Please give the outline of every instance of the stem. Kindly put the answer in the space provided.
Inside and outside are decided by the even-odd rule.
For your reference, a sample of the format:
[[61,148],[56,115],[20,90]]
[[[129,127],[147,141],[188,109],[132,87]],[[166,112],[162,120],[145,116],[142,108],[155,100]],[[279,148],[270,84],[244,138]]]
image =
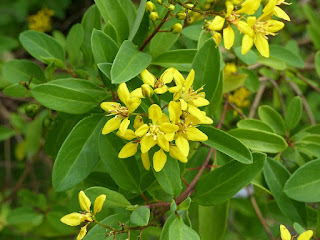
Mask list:
[[216,128],[221,129],[223,122],[224,122],[227,110],[229,101],[228,99],[229,97],[229,93],[228,93],[225,98],[225,102],[222,114],[219,122],[217,126],[216,127]]
[[247,117],[252,118],[255,116],[256,110],[260,103],[261,99],[266,87],[266,81],[263,81],[260,86],[258,91],[256,95],[250,110],[249,116]]
[[270,230],[261,212],[259,207],[251,190],[250,187],[246,186],[247,191],[250,198],[250,200],[255,211],[258,217],[266,232],[271,240],[274,240],[274,238],[271,231]]
[[161,21],[161,22],[158,26],[153,32],[145,41],[139,50],[141,51],[145,50],[144,49],[153,38],[159,31],[163,25],[167,20],[168,17],[170,13],[170,11],[167,11],[166,15],[165,16]]
[[297,74],[296,73],[297,77],[307,84],[309,86],[319,93],[320,93],[320,89],[315,86],[311,83],[310,83],[308,79],[305,78],[302,74],[298,73]]

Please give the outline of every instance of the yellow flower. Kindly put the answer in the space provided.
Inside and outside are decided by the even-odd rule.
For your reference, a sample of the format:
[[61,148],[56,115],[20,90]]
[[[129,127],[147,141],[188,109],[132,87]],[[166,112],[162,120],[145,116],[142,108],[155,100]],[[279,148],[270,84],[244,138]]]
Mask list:
[[139,106],[141,102],[141,98],[137,97],[130,93],[125,83],[120,83],[118,90],[118,95],[120,99],[125,105],[125,107],[119,103],[115,102],[104,102],[100,104],[101,108],[111,115],[116,115],[112,118],[104,125],[103,131],[102,129],[102,134],[107,134],[115,130],[119,129],[119,135],[124,135],[126,132],[130,123],[129,117],[131,113],[133,113]]
[[51,30],[51,18],[54,14],[54,11],[46,8],[44,8],[40,10],[36,13],[37,14],[31,15],[27,18],[29,25],[28,24],[29,29],[34,30],[41,32],[46,32]]
[[290,3],[288,3],[283,0],[269,0],[269,1],[263,10],[263,16],[262,14],[261,18],[269,18],[270,14],[272,16],[274,15],[280,18],[285,20],[290,21],[290,17],[279,7],[278,6],[282,4],[290,5]]
[[238,107],[240,108],[247,107],[250,105],[250,101],[246,99],[249,97],[250,93],[245,87],[238,88],[240,89],[235,90],[233,94],[229,94],[229,102],[234,104]]
[[261,0],[245,0],[241,5],[241,9],[235,12],[238,14],[243,13],[250,15],[252,15],[256,12],[260,5],[261,4]]
[[71,213],[64,216],[60,219],[60,221],[70,226],[77,226],[81,224],[82,223],[87,223],[81,228],[80,232],[77,237],[77,240],[79,240],[83,239],[87,232],[87,226],[92,222],[94,222],[95,215],[96,213],[101,211],[103,205],[106,198],[106,195],[103,194],[97,197],[94,204],[94,211],[93,213],[90,209],[91,205],[91,201],[90,200],[85,194],[83,191],[80,191],[78,196],[80,208],[84,211],[83,212],[75,213]]
[[[281,239],[284,240],[292,240],[293,238],[288,230],[284,225],[280,225],[280,229]],[[312,230],[308,230],[306,231],[301,234],[300,235],[297,239],[298,240],[310,240],[313,235],[313,231]]]
[[172,82],[173,78],[173,73],[175,69],[173,68],[169,68],[161,75],[159,79],[158,79],[151,73],[146,69],[144,70],[140,73],[142,80],[144,83],[150,85],[153,89],[154,87],[154,92],[157,94],[164,94],[166,91],[167,93],[168,87],[165,85]]

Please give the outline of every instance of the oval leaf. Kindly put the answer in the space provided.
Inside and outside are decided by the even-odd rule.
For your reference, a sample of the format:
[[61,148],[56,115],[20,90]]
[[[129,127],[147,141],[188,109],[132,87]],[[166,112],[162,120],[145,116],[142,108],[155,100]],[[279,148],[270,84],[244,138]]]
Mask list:
[[130,222],[135,225],[140,226],[146,226],[148,224],[150,216],[150,209],[147,207],[141,207],[143,206],[136,208],[132,213],[130,217]]
[[286,130],[284,121],[281,115],[272,108],[270,106],[264,105],[265,106],[260,106],[258,109],[258,113],[259,117],[261,120],[272,128],[274,132],[280,135],[284,136],[285,134],[285,130]]
[[288,130],[290,130],[297,126],[302,116],[302,110],[303,106],[302,105],[302,101],[300,97],[299,96],[295,96],[291,101],[287,110],[285,118],[285,123]]
[[70,61],[74,65],[78,63],[80,56],[80,50],[84,40],[84,30],[81,24],[78,23],[78,24],[73,25],[68,34],[66,40],[66,49],[68,53]]
[[181,217],[177,217],[170,225],[169,230],[169,240],[200,240],[200,238],[196,231],[195,231],[184,223]]
[[260,120],[254,119],[242,119],[237,123],[237,127],[240,128],[245,129],[258,130],[270,132],[272,133],[274,131],[269,126]]

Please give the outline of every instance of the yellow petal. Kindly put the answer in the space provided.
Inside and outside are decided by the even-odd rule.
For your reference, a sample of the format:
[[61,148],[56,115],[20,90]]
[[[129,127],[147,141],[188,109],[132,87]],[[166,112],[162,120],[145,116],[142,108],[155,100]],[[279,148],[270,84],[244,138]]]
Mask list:
[[84,191],[80,191],[78,196],[79,204],[81,209],[87,212],[90,212],[91,201],[90,200],[85,194]]
[[210,103],[207,99],[200,97],[192,101],[193,104],[198,107],[206,106],[210,104]]
[[166,133],[165,136],[166,140],[170,142],[174,140],[175,133]]
[[237,27],[240,32],[241,33],[246,34],[252,37],[254,37],[254,31],[250,25],[249,27],[249,24],[243,21],[237,21],[236,24]]
[[188,105],[186,101],[182,99],[180,99],[181,109],[184,111],[186,111],[188,107]]
[[127,144],[123,146],[118,155],[119,158],[127,158],[132,156],[136,154],[137,150],[137,148],[138,144],[136,143],[131,142],[127,143]]
[[165,85],[161,87],[155,89],[154,92],[157,94],[164,94],[166,91],[167,93],[168,87]]
[[265,7],[263,8],[263,12],[267,14],[268,14],[273,11],[276,6],[276,5],[278,1],[279,0],[269,0]]
[[255,16],[251,16],[247,18],[247,24],[251,27],[253,27],[256,22],[256,17]]
[[102,194],[100,195],[95,199],[94,206],[94,215],[102,210],[103,205],[106,199],[106,195]]
[[157,122],[158,120],[162,115],[162,111],[160,107],[158,105],[154,104],[150,106],[148,110],[149,119],[153,120],[151,121],[153,122]]
[[280,229],[281,237],[282,240],[291,240],[291,235],[287,228],[283,225],[280,225]]
[[86,226],[81,227],[80,231],[77,237],[77,240],[82,240],[85,236],[87,232],[87,228],[88,224],[84,225]]
[[136,97],[139,98],[144,98],[143,94],[142,93],[142,88],[138,88],[134,90],[130,93],[130,98]]
[[150,169],[150,165],[149,154],[148,152],[144,153],[141,153],[141,157],[142,163],[145,169],[148,170]]
[[135,138],[136,138],[135,132],[133,130],[129,129],[127,129],[123,135],[120,135],[120,134],[119,130],[116,134],[120,137],[126,140],[130,140],[129,141]]
[[189,153],[189,144],[187,139],[180,135],[178,135],[177,139],[175,141],[176,144],[179,149],[183,155],[187,157]]
[[139,137],[143,137],[148,131],[149,130],[149,126],[146,124],[144,124],[138,128],[135,132],[135,135]]
[[163,112],[161,116],[159,120],[158,118],[158,122],[159,124],[166,123],[170,123],[169,119]]
[[143,84],[141,87],[142,92],[142,96],[148,98],[152,97],[152,96],[154,92],[154,90],[147,84]]
[[277,32],[283,28],[284,27],[284,23],[276,20],[271,20],[267,21],[267,27],[266,27],[269,32]]
[[82,222],[82,220],[83,214],[77,213],[72,213],[67,215],[66,215],[61,218],[60,221],[70,226],[77,226],[81,224]]
[[119,132],[120,136],[124,135],[126,131],[127,130],[130,123],[130,120],[128,118],[124,118],[126,119],[123,119],[119,127]]
[[225,18],[224,18],[220,16],[215,16],[215,17],[209,25],[208,28],[212,31],[218,31],[222,29],[224,25],[225,21]]
[[170,149],[170,153],[169,151],[170,156],[184,163],[187,163],[188,161],[187,157],[182,154],[178,147],[174,146],[171,146]]
[[178,131],[179,129],[180,128],[176,125],[169,123],[162,123],[160,126],[161,131],[163,131],[165,133],[173,133]]
[[235,38],[235,33],[231,26],[232,25],[228,25],[228,27],[224,29],[223,28],[223,33],[224,45],[227,50],[228,50],[233,46]]
[[204,114],[206,113],[200,110],[196,107],[191,105],[188,105],[188,112],[193,116],[198,119],[199,119],[200,123],[201,122],[205,121],[206,114]]
[[217,48],[220,43],[222,38],[222,37],[220,33],[218,32],[213,32],[213,38],[216,44],[215,48],[216,46]]
[[308,230],[304,232],[296,239],[299,240],[310,240],[313,235],[313,231],[312,230]]
[[179,122],[180,117],[182,113],[181,105],[177,102],[171,101],[169,104],[168,108],[170,119],[171,121],[175,123]]
[[169,152],[169,144],[168,140],[166,140],[165,136],[160,134],[160,135],[157,136],[157,143],[164,151]]
[[137,129],[144,124],[143,118],[139,115],[138,114],[135,118],[134,123],[134,129]]
[[234,6],[232,2],[230,1],[226,1],[225,5],[226,5],[227,12],[226,17],[230,16],[234,9]]
[[241,13],[245,13],[249,15],[253,15],[259,7],[261,2],[261,0],[247,0],[242,3],[241,8],[240,10],[236,11],[237,14]]
[[290,18],[285,11],[284,11],[279,7],[276,6],[274,9],[275,13],[276,16],[280,18],[285,20],[290,21]]
[[194,127],[189,127],[186,132],[188,140],[195,141],[207,141],[208,139],[207,135],[198,129]]
[[183,76],[179,71],[175,69],[173,72],[173,76],[176,84],[179,88],[183,88],[182,87],[184,84],[185,80]]
[[107,122],[104,126],[102,131],[102,135],[103,133],[104,135],[109,133],[113,131],[118,129],[120,126],[121,120],[123,119],[116,117],[114,117],[107,121]]
[[145,135],[145,137],[144,135],[140,142],[141,148],[141,152],[144,153],[148,152],[154,145],[155,147],[156,142],[153,137],[154,136],[149,136]]
[[254,38],[253,38],[248,35],[244,35],[242,41],[242,45],[241,54],[244,55],[252,48],[254,42]]
[[167,156],[161,148],[160,150],[155,153],[153,157],[153,166],[155,171],[158,172],[162,170],[167,160]]
[[254,43],[258,51],[259,51],[261,55],[267,58],[269,58],[270,54],[269,49],[269,44],[267,40],[262,34],[258,33],[255,37],[254,39]]
[[105,111],[109,113],[110,113],[110,110],[114,110],[119,108],[121,105],[119,103],[115,102],[104,102],[100,104],[100,107]]
[[126,105],[129,111],[129,113],[131,113],[135,111],[139,106],[141,103],[141,99],[136,97],[134,97],[132,98],[128,100],[127,99]]
[[156,77],[152,74],[146,69],[144,70],[140,73],[142,80],[144,83],[149,85],[153,87],[154,87],[154,84],[156,80]]
[[189,74],[186,79],[185,84],[184,82],[185,90],[186,91],[188,91],[192,85],[194,81],[195,73],[195,72],[192,68]]
[[121,83],[118,88],[117,92],[120,100],[121,100],[125,105],[127,102],[130,98],[130,93],[127,87],[126,83]]
[[180,87],[178,86],[173,86],[175,87],[171,87],[167,90],[171,93],[175,93],[180,91]]
[[172,82],[173,78],[173,74],[174,68],[170,68],[166,70],[165,71],[160,77],[160,81],[164,83],[165,84]]
[[209,117],[205,116],[204,119],[199,123],[204,124],[209,124],[209,125],[213,123],[213,120]]

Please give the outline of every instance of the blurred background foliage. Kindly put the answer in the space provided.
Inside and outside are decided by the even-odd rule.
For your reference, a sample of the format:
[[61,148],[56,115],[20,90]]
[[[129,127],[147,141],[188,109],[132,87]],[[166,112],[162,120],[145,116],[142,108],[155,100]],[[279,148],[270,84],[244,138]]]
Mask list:
[[[107,186],[111,189],[117,190],[113,180],[98,172],[99,168],[77,187],[65,193],[57,193],[53,191],[51,183],[52,159],[56,154],[63,140],[80,118],[70,116],[59,133],[51,131],[55,126],[60,125],[59,118],[54,118],[46,111],[40,112],[39,106],[31,99],[12,97],[0,92],[0,222],[0,239],[28,239],[32,240],[51,239],[72,239],[77,231],[61,223],[60,218],[68,212],[78,209],[76,195],[79,190],[92,186]],[[320,0],[292,0],[286,11],[291,19],[277,37],[270,41],[274,44],[279,44],[291,50],[298,58],[294,59],[283,50],[269,58],[251,65],[252,58],[259,58],[256,54],[250,57],[241,59],[233,52],[223,52],[225,63],[233,63],[225,68],[225,75],[234,72],[249,75],[239,86],[243,85],[247,88],[235,89],[229,96],[229,100],[246,115],[249,115],[250,108],[260,86],[259,78],[269,78],[274,80],[265,82],[265,88],[261,104],[268,104],[281,112],[294,96],[301,95],[306,110],[301,122],[293,131],[297,132],[308,124],[320,121],[320,95],[310,85],[319,86],[320,72],[320,58],[316,64],[315,59],[320,57],[317,52],[320,48]],[[84,13],[95,2],[88,0],[0,0],[0,70],[8,60],[26,58],[34,61],[22,47],[18,39],[19,33],[29,28],[47,32],[63,44],[72,25],[80,23]],[[269,239],[258,219],[247,195],[239,194],[231,200],[228,215],[228,223],[225,240]],[[274,200],[264,191],[259,188],[255,188],[256,199],[272,231],[279,234],[279,224],[292,224],[281,212]],[[213,207],[198,207],[193,205],[190,215],[194,229],[198,229],[201,236],[213,236],[210,225],[219,225],[215,218]],[[197,48],[197,43],[200,33],[200,28],[193,27],[203,22],[195,17],[192,23],[186,23],[179,39],[171,48]],[[228,109],[224,129],[232,129],[241,118],[241,113]],[[320,232],[320,220],[313,208],[308,208],[308,220],[313,228]],[[151,228],[144,232],[143,239],[159,239],[161,229]],[[0,74],[0,90],[11,84]],[[286,161],[286,166],[293,172],[297,167],[297,162]],[[216,111],[217,119],[222,111],[222,106]],[[46,144],[54,144],[56,148],[46,148]],[[128,199],[136,197],[123,192]],[[295,64],[295,67],[287,67],[287,62]],[[102,214],[106,215],[114,210],[109,209]],[[46,25],[39,26],[45,22],[42,18],[46,18]],[[47,137],[51,142],[44,144]],[[193,166],[200,166],[198,162]],[[244,63],[250,64],[248,68]],[[203,0],[202,5],[207,3]],[[221,155],[222,160],[226,157]],[[134,3],[139,4],[138,0]]]

